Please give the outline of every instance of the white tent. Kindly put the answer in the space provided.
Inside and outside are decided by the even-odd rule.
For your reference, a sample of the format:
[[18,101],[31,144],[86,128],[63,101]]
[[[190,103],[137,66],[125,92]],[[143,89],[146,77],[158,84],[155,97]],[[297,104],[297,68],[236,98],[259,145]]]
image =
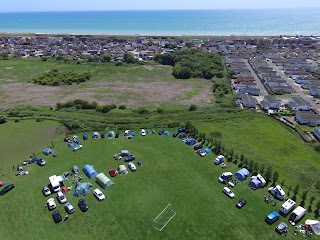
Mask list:
[[128,171],[125,165],[121,165],[118,167],[118,171],[120,175],[124,175],[128,173]]

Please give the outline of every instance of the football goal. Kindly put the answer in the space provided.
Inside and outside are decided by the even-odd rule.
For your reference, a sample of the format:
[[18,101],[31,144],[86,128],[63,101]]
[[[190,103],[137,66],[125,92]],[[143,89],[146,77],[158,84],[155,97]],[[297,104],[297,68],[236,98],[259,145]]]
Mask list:
[[176,213],[173,209],[172,205],[169,203],[162,211],[153,221],[155,222],[155,229],[159,230],[157,231],[162,231],[167,224],[171,221],[176,214]]

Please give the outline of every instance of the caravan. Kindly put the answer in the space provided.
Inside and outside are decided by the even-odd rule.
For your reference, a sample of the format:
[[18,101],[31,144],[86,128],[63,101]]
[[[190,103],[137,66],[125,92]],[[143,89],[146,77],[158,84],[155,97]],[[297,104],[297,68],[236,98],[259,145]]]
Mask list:
[[285,195],[285,193],[281,187],[282,186],[277,185],[276,187],[272,187],[268,189],[268,193],[269,192],[276,198],[281,199],[279,200],[284,200],[285,198],[286,193]]
[[296,203],[297,202],[292,201],[294,200],[288,199],[280,208],[280,212],[284,214],[287,214],[295,207]]

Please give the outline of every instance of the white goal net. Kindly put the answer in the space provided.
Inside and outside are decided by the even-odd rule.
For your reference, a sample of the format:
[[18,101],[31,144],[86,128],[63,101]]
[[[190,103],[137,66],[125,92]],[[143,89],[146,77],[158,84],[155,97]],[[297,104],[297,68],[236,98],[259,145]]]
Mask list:
[[153,221],[155,222],[155,229],[159,230],[157,231],[162,231],[167,224],[171,221],[176,214],[176,213],[173,209],[171,204],[169,203],[162,211]]

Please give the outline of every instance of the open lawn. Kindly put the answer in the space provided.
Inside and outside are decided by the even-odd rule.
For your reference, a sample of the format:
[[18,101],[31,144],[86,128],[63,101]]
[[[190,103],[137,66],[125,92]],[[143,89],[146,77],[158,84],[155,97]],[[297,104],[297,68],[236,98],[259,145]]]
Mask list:
[[0,140],[0,175],[4,174],[11,170],[13,165],[17,166],[16,165],[26,159],[34,152],[43,147],[47,146],[54,139],[55,135],[59,129],[61,130],[62,125],[55,121],[49,121],[37,122],[34,120],[28,120],[26,121],[21,121],[17,123],[10,121],[4,124],[0,124],[0,131],[1,135]]
[[[100,104],[124,104],[132,107],[154,105],[159,105],[164,103],[189,105],[190,103],[197,104],[210,103],[212,99],[211,82],[207,80],[201,79],[177,80],[172,75],[172,68],[168,66],[156,65],[133,65],[117,66],[113,63],[84,63],[82,64],[55,62],[49,60],[45,62],[38,59],[12,59],[10,60],[0,60],[0,102],[3,107],[12,107],[21,104],[27,103],[31,105],[46,105],[53,106],[58,102],[64,102],[68,100],[81,99],[98,102]],[[63,73],[71,71],[78,72],[90,71],[93,77],[88,81],[80,84],[67,85],[54,87],[38,85],[31,83],[33,78],[41,75],[53,69],[56,69]]]
[[[1,207],[0,218],[5,220],[8,224],[0,230],[0,239],[98,239],[102,237],[116,239],[260,239],[283,239],[274,232],[276,225],[282,221],[287,222],[282,216],[277,223],[270,226],[263,221],[268,212],[279,209],[281,202],[277,203],[275,207],[264,202],[263,194],[267,194],[266,188],[255,191],[246,186],[248,181],[241,182],[233,188],[236,198],[230,199],[221,192],[224,185],[217,182],[218,176],[225,171],[235,172],[238,168],[235,164],[227,162],[227,170],[213,164],[214,154],[210,154],[202,158],[195,154],[192,148],[183,143],[180,139],[153,134],[145,137],[137,136],[130,140],[125,140],[122,136],[117,139],[103,139],[82,141],[83,149],[73,153],[61,139],[53,148],[59,157],[45,157],[41,154],[47,162],[47,166],[41,167],[35,164],[27,166],[28,175],[16,177],[11,173],[4,176],[4,180],[15,183],[16,187],[12,191],[1,197]],[[94,183],[91,193],[84,197],[89,206],[88,212],[82,213],[77,205],[78,198],[72,196],[73,190],[66,193],[67,200],[72,203],[76,210],[67,221],[63,221],[58,224],[54,224],[51,213],[43,207],[49,197],[44,197],[41,192],[41,188],[48,183],[48,177],[54,174],[60,175],[65,171],[71,171],[73,164],[81,168],[88,163],[93,165],[97,171],[106,173],[109,168],[118,166],[124,162],[113,160],[113,155],[123,149],[127,149],[136,155],[137,160],[142,161],[143,166],[137,168],[135,173],[130,172],[124,176],[117,176],[112,179],[116,184],[108,190],[102,190],[107,197],[102,203],[93,197],[92,190],[98,186],[94,180],[90,180],[81,173],[84,177],[82,181],[89,181]],[[171,202],[176,215],[161,233],[154,229],[153,219],[164,209]],[[248,202],[246,206],[240,210],[236,208],[235,203],[241,198],[246,198]],[[286,239],[295,239],[292,226]],[[66,213],[59,203],[57,207],[63,218]],[[228,132],[220,125],[224,139]],[[35,146],[33,151],[41,151],[40,146]],[[305,218],[314,218],[313,213],[309,213]],[[72,186],[71,180],[64,183],[68,186]],[[285,131],[286,137],[291,138],[290,134]]]

